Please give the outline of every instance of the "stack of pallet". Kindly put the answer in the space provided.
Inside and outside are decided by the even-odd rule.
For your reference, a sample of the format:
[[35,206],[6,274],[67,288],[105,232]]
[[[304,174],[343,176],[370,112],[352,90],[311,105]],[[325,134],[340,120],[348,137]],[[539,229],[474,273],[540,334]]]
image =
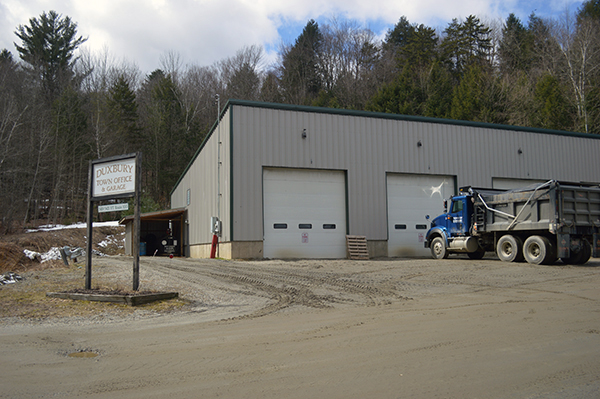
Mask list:
[[361,236],[347,235],[346,238],[348,255],[350,259],[363,260],[368,260],[369,258],[367,246],[367,241],[365,236]]

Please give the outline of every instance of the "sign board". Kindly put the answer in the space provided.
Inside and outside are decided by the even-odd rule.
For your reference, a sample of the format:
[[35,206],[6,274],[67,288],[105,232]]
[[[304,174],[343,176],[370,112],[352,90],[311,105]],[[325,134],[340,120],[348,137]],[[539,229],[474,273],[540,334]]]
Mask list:
[[92,198],[107,197],[111,197],[136,193],[135,192],[136,162],[136,157],[127,158],[94,163],[92,173]]
[[[134,197],[133,249],[134,254],[133,265],[133,290],[137,291],[139,287],[139,262],[141,217],[141,176],[142,152],[123,155],[90,161],[88,179],[87,241],[87,254],[85,280],[85,289],[92,289],[92,246],[94,203],[98,201],[121,198]],[[128,210],[128,203],[98,206],[98,212]]]
[[98,211],[99,213],[110,212],[121,211],[125,211],[129,209],[129,204],[127,203],[118,203],[120,204],[99,205],[98,207]]

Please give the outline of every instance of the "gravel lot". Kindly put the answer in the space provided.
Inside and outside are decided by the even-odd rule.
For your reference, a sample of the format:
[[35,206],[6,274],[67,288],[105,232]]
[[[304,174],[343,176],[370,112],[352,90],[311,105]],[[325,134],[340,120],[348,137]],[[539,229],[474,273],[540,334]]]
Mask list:
[[[429,398],[433,397],[456,398],[575,398],[600,397],[600,259],[593,259],[584,266],[538,266],[525,263],[507,264],[492,258],[475,261],[466,258],[352,261],[347,260],[241,261],[175,259],[143,257],[141,261],[140,280],[141,290],[178,291],[182,300],[179,306],[162,308],[143,307],[125,310],[104,304],[95,306],[92,313],[36,319],[0,317],[0,353],[1,397],[161,398],[170,395],[180,398],[215,397],[238,398]],[[94,258],[93,284],[131,286],[131,257]]]

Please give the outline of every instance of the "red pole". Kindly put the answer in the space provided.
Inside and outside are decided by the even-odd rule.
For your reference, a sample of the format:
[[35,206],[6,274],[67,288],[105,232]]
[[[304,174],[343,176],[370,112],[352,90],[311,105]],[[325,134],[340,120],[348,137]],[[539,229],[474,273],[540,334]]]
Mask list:
[[212,241],[210,258],[213,259],[214,259],[216,255],[216,251],[218,243],[218,235],[214,233]]

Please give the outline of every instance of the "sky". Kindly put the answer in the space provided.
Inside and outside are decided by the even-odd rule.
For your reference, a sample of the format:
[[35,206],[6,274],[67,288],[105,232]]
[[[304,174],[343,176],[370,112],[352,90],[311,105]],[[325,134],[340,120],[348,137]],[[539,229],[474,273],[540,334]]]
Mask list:
[[543,18],[558,18],[568,10],[575,11],[583,4],[581,0],[321,0],[0,0],[0,49],[8,49],[16,60],[19,57],[13,42],[21,43],[14,32],[19,25],[29,25],[29,20],[51,10],[70,17],[77,25],[79,34],[88,39],[81,48],[95,55],[107,54],[114,63],[124,62],[137,65],[145,75],[162,66],[160,61],[169,55],[176,55],[183,65],[209,66],[234,55],[245,46],[260,45],[264,50],[264,67],[276,61],[277,50],[282,45],[292,44],[309,20],[313,19],[323,25],[333,18],[352,20],[371,30],[382,39],[403,15],[412,23],[422,24],[442,30],[455,18],[462,19],[473,14],[483,21],[491,20],[504,21],[512,12],[525,23],[532,12]]

